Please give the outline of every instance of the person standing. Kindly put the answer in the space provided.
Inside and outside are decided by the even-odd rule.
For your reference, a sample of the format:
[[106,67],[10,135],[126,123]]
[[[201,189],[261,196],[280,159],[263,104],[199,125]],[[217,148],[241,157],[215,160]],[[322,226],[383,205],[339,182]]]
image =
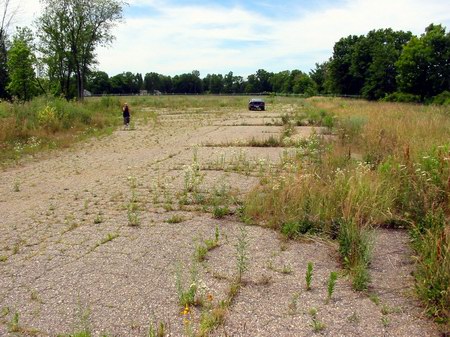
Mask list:
[[124,126],[127,130],[129,128],[130,120],[130,111],[129,107],[127,103],[125,103],[122,108],[124,122]]

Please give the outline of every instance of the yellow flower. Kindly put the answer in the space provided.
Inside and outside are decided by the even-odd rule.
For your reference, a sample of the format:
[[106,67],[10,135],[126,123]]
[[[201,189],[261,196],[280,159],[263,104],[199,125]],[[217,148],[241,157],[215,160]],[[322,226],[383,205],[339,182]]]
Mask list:
[[189,311],[189,306],[186,304],[185,308],[182,313],[184,316],[188,315],[190,310]]

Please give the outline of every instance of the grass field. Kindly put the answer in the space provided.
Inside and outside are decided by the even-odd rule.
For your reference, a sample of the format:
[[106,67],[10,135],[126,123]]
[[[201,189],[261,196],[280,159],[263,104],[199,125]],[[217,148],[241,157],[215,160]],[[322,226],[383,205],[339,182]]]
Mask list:
[[[3,165],[0,234],[0,286],[0,332],[43,335],[91,336],[96,329],[106,335],[162,336],[166,335],[219,336],[248,327],[248,335],[283,336],[291,319],[298,320],[296,335],[322,331],[352,335],[375,335],[383,333],[420,336],[436,330],[423,330],[433,321],[440,323],[438,330],[447,332],[450,306],[450,112],[449,108],[407,104],[380,103],[334,98],[266,97],[267,112],[247,112],[247,96],[138,96],[89,98],[83,103],[41,98],[23,105],[0,104],[0,161]],[[406,317],[412,300],[396,289],[405,285],[420,299],[428,320]],[[132,128],[125,132],[121,126],[121,105],[127,101],[132,112]],[[77,316],[68,318],[62,303],[67,303]],[[383,293],[384,287],[393,291],[395,302]],[[408,273],[413,271],[414,282],[409,282]],[[76,328],[61,322],[78,322]],[[111,282],[104,283],[103,275],[108,274]],[[397,270],[387,263],[398,263]],[[414,266],[409,268],[412,253]]]

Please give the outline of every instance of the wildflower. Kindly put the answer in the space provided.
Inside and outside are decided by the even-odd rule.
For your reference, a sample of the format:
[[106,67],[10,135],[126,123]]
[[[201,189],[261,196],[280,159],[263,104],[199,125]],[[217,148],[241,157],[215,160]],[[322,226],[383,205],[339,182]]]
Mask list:
[[183,311],[182,310],[182,314],[183,316],[187,316],[189,314],[190,310],[189,306],[188,305],[187,303]]

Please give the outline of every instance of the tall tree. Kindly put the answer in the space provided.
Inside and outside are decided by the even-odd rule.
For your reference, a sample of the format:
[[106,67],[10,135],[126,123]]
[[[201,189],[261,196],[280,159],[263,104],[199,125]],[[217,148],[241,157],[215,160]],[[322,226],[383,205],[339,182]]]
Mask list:
[[84,87],[89,69],[95,62],[95,50],[98,46],[107,45],[114,39],[111,30],[115,23],[122,19],[122,9],[125,3],[121,0],[41,0],[44,5],[43,15],[39,18],[37,23],[42,44],[41,50],[49,67],[50,77],[55,77],[60,83],[62,92],[67,96],[69,92],[70,79],[73,73],[76,79],[77,97],[82,100],[84,96]]
[[352,56],[357,43],[364,37],[352,35],[345,38],[341,38],[334,46],[333,51],[333,55],[329,65],[329,81],[332,92],[338,94],[359,95],[363,84],[363,82],[360,76],[354,76],[350,70],[352,63]]
[[1,17],[0,26],[0,98],[9,98],[9,95],[6,89],[9,81],[9,77],[7,63],[7,54],[8,34],[9,28],[13,19],[17,12],[17,8],[11,8],[11,4],[10,0],[0,0],[0,13]]
[[350,70],[351,74],[363,82],[363,85],[360,92],[365,98],[372,99],[378,99],[383,97],[387,94],[394,92],[397,88],[396,78],[397,74],[395,63],[399,57],[405,44],[411,39],[412,35],[410,32],[394,31],[391,29],[372,30],[356,44],[352,56],[352,62]]
[[109,77],[107,73],[102,71],[93,71],[88,75],[86,87],[89,90],[94,94],[102,94],[109,93],[110,89]]
[[30,30],[26,28],[18,28],[13,40],[11,47],[8,52],[8,61],[7,63],[10,76],[10,81],[7,87],[8,92],[13,96],[15,96],[22,101],[28,101],[37,94],[37,85],[35,72],[33,68],[33,65],[36,59],[32,51],[32,34]]
[[431,24],[420,37],[413,37],[404,48],[401,55],[396,64],[398,71],[397,79],[401,91],[421,96],[422,100],[429,97],[435,96],[445,90],[450,90],[450,32],[447,34],[445,28],[440,25]]
[[312,69],[309,74],[311,79],[316,83],[318,93],[324,93],[327,91],[326,88],[327,70],[329,62],[325,62],[321,63],[316,63],[315,65],[315,69]]

